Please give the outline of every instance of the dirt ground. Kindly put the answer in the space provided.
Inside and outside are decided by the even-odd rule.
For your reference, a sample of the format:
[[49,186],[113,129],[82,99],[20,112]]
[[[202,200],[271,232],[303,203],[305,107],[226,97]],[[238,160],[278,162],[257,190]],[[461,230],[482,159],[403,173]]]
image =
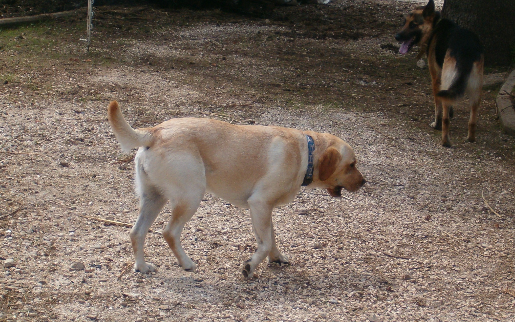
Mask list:
[[[386,0],[368,0],[278,8],[263,17],[247,17],[219,11],[162,11],[148,7],[96,7],[92,47],[86,54],[84,16],[0,30],[0,321],[511,321],[515,320],[515,138],[502,134],[493,102],[506,69],[487,69],[476,144],[465,143],[468,114],[467,104],[456,105],[451,127],[452,149],[439,146],[440,132],[431,129],[433,109],[428,70],[417,67],[414,53],[400,57],[393,35],[411,4]],[[361,171],[369,182],[359,191],[334,200],[324,190],[302,190],[294,202],[275,211],[274,218],[279,247],[289,258],[292,265],[281,267],[262,263],[253,279],[245,280],[241,273],[242,263],[250,257],[256,246],[247,210],[240,209],[208,194],[193,219],[186,226],[182,236],[184,248],[198,266],[195,272],[183,272],[160,234],[170,214],[167,207],[147,234],[146,259],[158,266],[157,272],[145,275],[130,270],[133,260],[128,227],[103,221],[133,224],[139,206],[133,187],[133,154],[122,154],[106,120],[106,105],[116,98],[128,120],[136,127],[151,126],[172,117],[192,116],[219,119],[238,124],[277,125],[332,133],[344,139],[355,149]]]

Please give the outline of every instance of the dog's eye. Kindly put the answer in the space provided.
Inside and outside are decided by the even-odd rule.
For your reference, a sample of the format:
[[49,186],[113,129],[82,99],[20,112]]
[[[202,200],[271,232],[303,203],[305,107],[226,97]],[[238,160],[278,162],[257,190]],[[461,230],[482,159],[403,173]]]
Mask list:
[[413,21],[411,23],[410,21],[409,28],[411,28],[412,29],[417,27],[419,25]]

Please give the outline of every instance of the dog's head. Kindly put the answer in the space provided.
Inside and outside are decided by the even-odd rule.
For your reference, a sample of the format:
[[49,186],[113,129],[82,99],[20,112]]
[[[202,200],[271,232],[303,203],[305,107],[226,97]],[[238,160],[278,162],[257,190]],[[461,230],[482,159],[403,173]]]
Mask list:
[[342,188],[352,192],[357,190],[366,182],[362,175],[356,166],[357,161],[354,153],[351,147],[343,141],[336,145],[333,145],[325,149],[319,158],[316,168],[318,171],[318,185],[322,188],[326,188],[330,195],[334,197],[341,197]]
[[402,43],[398,53],[404,54],[408,53],[414,45],[426,45],[433,26],[433,21],[436,14],[434,0],[429,0],[428,4],[424,7],[418,7],[412,12],[406,15],[404,24],[400,31],[395,35],[395,39]]

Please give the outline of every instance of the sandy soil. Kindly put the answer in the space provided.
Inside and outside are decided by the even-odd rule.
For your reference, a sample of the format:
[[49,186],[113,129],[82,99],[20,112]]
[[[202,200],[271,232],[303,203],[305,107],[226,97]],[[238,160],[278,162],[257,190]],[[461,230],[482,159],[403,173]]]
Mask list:
[[[264,17],[248,17],[217,11],[162,11],[147,7],[105,7],[96,9],[94,36],[90,53],[84,51],[84,18],[78,17],[0,31],[0,298],[0,320],[12,321],[394,321],[515,321],[515,138],[501,134],[493,100],[505,71],[488,69],[476,144],[465,143],[468,114],[467,104],[456,105],[451,127],[452,149],[439,146],[440,133],[430,128],[433,110],[428,70],[417,68],[414,53],[399,57],[393,36],[409,3],[385,1],[351,1],[325,6],[312,5],[278,8]],[[192,116],[216,118],[238,124],[278,125],[334,133],[348,142],[356,151],[360,169],[369,182],[362,190],[335,200],[324,191],[303,189],[294,202],[275,211],[274,218],[279,247],[290,258],[291,266],[260,265],[255,278],[246,281],[241,274],[242,263],[250,257],[256,246],[248,213],[208,194],[194,217],[185,227],[182,245],[198,266],[195,272],[183,272],[160,234],[169,216],[168,208],[160,215],[147,238],[146,259],[158,266],[157,272],[145,276],[130,270],[133,260],[128,227],[102,222],[107,219],[131,225],[137,216],[138,201],[133,190],[133,154],[122,154],[106,120],[106,107],[113,98],[119,101],[127,119],[135,126],[151,126],[172,117]]]

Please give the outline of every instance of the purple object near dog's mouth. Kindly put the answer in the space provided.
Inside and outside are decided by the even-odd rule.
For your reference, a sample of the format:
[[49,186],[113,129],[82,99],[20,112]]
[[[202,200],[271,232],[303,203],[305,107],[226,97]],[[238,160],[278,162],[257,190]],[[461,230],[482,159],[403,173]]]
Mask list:
[[408,53],[411,48],[412,48],[413,44],[415,38],[412,38],[412,39],[405,41],[402,43],[400,49],[399,47],[399,52],[400,54],[404,54]]

